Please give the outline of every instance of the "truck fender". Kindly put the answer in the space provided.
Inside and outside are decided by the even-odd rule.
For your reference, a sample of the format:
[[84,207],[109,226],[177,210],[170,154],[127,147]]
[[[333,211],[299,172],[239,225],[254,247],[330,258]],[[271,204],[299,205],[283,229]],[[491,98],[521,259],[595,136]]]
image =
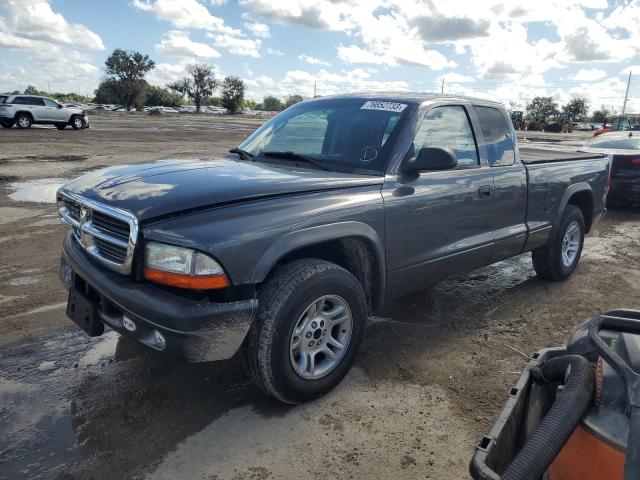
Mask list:
[[355,221],[347,221],[312,227],[292,232],[278,239],[264,252],[258,261],[252,275],[252,283],[256,284],[263,281],[276,263],[289,253],[300,248],[314,245],[327,241],[350,237],[361,238],[367,241],[372,248],[378,264],[378,283],[380,290],[378,298],[382,299],[386,282],[386,275],[383,243],[375,230],[367,224]]
[[563,196],[560,201],[556,214],[553,221],[553,227],[548,239],[547,244],[553,241],[558,231],[563,214],[569,201],[573,195],[579,192],[588,191],[593,198],[593,192],[591,186],[585,182],[579,182],[571,185],[566,189]]

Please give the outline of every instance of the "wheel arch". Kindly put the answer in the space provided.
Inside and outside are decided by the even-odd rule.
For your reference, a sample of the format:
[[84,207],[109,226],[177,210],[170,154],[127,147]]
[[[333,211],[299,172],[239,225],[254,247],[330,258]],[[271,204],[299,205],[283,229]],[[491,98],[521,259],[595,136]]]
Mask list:
[[24,114],[28,115],[31,119],[32,123],[33,122],[35,121],[33,116],[32,112],[31,112],[27,110],[20,110],[14,113],[14,120],[15,122],[20,114]]
[[585,182],[579,182],[568,187],[565,192],[560,202],[558,210],[555,217],[553,231],[549,238],[553,239],[558,230],[559,225],[567,205],[573,205],[579,208],[582,212],[585,223],[585,233],[589,232],[593,223],[594,215],[594,195],[591,186]]
[[349,221],[309,228],[293,232],[277,240],[261,256],[252,275],[252,283],[258,284],[264,281],[274,269],[281,265],[300,258],[319,258],[338,264],[353,274],[360,282],[366,295],[369,309],[374,311],[380,308],[383,302],[386,279],[383,244],[377,232],[370,226],[361,222]]

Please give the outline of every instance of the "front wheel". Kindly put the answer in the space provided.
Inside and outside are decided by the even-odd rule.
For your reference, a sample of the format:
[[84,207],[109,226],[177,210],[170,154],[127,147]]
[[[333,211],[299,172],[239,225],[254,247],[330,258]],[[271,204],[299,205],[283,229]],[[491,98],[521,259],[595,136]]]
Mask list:
[[343,378],[352,366],[363,336],[367,315],[366,299],[361,285],[352,274],[338,265],[323,260],[307,259],[292,262],[282,267],[266,282],[259,295],[259,309],[256,321],[252,327],[244,346],[245,364],[256,384],[268,394],[285,403],[296,404],[314,399],[333,389]]
[[74,130],[78,130],[84,128],[85,124],[83,118],[79,116],[74,116],[72,120],[71,121],[71,125]]
[[533,266],[539,277],[549,280],[563,280],[569,277],[577,267],[583,247],[585,231],[585,224],[582,212],[579,208],[573,205],[567,205],[563,214],[558,231],[549,245],[532,251]]

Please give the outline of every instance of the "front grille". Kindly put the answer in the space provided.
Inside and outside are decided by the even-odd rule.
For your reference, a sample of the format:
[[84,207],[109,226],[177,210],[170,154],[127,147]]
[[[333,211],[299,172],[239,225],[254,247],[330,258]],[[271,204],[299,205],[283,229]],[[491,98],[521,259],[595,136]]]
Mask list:
[[126,241],[128,241],[130,232],[130,227],[128,223],[124,221],[102,213],[97,211],[93,211],[91,221],[94,226],[102,230]]
[[81,208],[79,204],[68,200],[64,200],[64,205],[67,209],[71,218],[76,219],[74,220],[79,220],[80,216],[80,212]]
[[131,270],[132,260],[138,233],[138,226],[136,217],[129,212],[83,198],[60,190],[58,194],[58,208],[61,218],[72,226],[75,239],[86,252],[109,268],[123,274],[129,274]]
[[96,237],[94,237],[93,240],[95,246],[102,256],[114,262],[119,263],[124,263],[126,259],[127,255],[127,249]]

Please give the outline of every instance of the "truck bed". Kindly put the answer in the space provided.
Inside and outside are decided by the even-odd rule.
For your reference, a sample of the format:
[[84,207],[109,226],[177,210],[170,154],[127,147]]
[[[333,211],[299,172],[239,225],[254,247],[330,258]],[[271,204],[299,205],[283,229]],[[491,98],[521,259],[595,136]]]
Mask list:
[[558,146],[532,146],[520,144],[519,149],[521,161],[525,164],[531,164],[568,161],[577,160],[584,160],[604,158],[604,155],[594,153],[582,152],[578,151],[576,146],[571,146],[562,147]]

